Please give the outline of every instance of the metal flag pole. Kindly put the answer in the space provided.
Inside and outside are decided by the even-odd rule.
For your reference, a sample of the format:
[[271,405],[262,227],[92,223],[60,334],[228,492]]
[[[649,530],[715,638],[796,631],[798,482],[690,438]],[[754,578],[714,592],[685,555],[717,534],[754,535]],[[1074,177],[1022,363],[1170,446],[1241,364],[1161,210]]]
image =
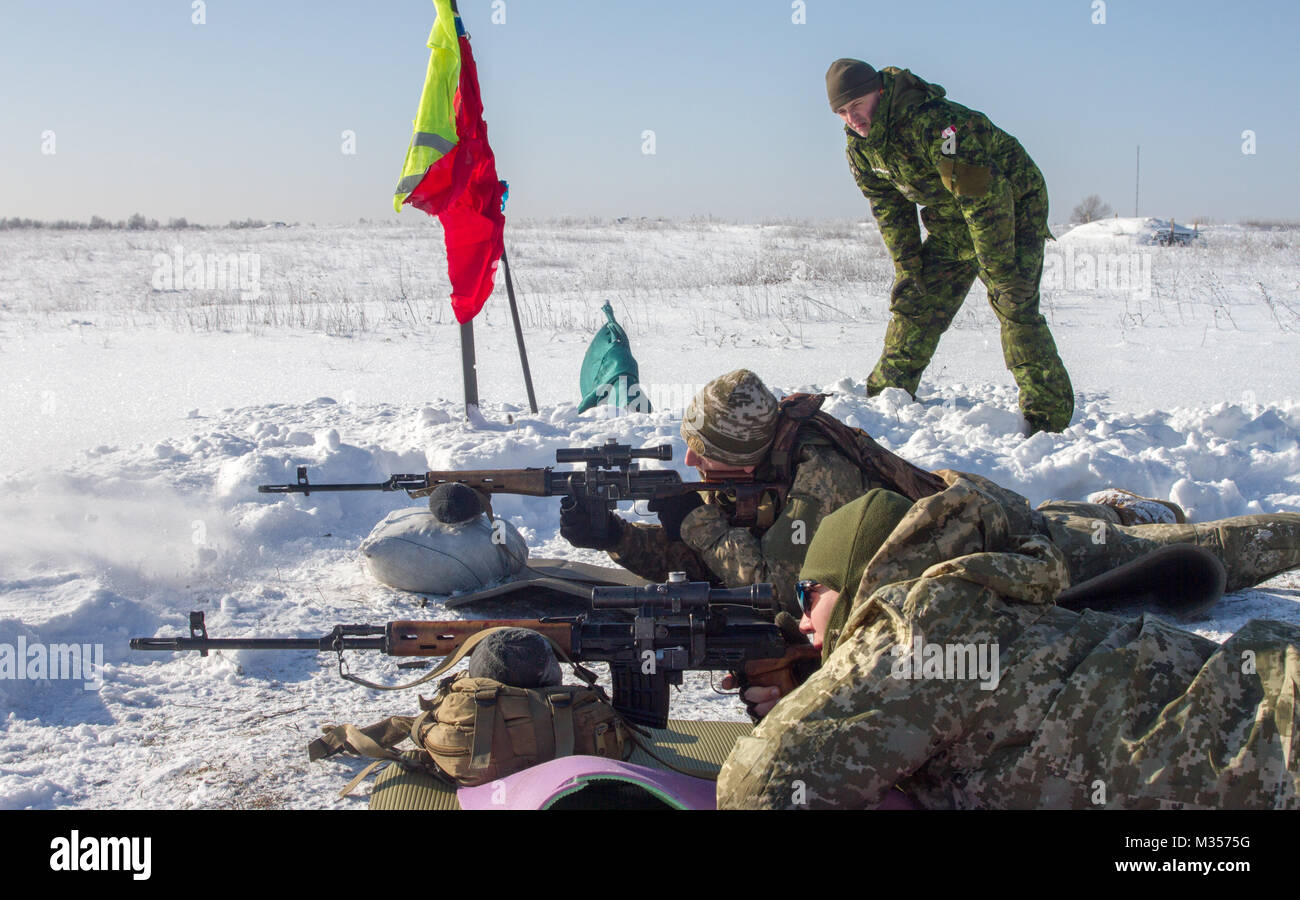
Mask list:
[[504,270],[509,302],[525,383],[528,400],[531,412],[535,414],[538,410],[519,315],[508,260],[504,248],[500,259]]
[[478,408],[480,404],[478,392],[473,325],[473,320],[460,324],[460,335],[465,403],[465,412],[467,420],[471,418],[470,407]]

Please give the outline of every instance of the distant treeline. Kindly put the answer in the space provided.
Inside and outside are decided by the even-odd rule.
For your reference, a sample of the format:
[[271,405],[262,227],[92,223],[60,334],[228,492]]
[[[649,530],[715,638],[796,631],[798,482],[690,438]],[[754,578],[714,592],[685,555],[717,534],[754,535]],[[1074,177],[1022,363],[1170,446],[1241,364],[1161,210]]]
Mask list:
[[1279,219],[1277,220],[1243,220],[1240,224],[1245,227],[1267,230],[1288,230],[1300,227],[1300,220],[1286,219]]
[[[84,230],[125,230],[132,231],[155,230],[202,229],[222,226],[207,226],[196,223],[189,223],[184,217],[169,219],[165,227],[156,219],[149,219],[137,212],[127,219],[115,222],[93,215],[87,223],[60,219],[50,222],[24,218],[0,218],[0,230],[23,229]],[[233,229],[262,228],[268,226],[266,222],[249,218],[241,221],[233,220],[223,227]],[[272,223],[280,226],[285,223]]]

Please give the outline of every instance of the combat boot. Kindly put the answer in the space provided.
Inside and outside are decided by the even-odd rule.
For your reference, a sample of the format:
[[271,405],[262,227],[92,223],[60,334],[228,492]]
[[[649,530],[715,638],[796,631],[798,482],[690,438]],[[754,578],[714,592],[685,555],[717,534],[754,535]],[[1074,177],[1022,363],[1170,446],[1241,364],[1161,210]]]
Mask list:
[[1181,507],[1171,501],[1153,499],[1140,496],[1133,492],[1113,487],[1092,494],[1087,497],[1087,502],[1111,507],[1117,511],[1123,526],[1158,524],[1186,524],[1186,516]]

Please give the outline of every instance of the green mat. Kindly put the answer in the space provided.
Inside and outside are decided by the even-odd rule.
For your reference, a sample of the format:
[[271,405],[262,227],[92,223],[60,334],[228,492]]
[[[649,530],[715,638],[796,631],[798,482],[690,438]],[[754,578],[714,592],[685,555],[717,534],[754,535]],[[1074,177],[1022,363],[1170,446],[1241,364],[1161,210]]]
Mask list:
[[[654,752],[686,773],[696,772],[702,777],[712,777],[717,774],[736,740],[750,733],[753,726],[746,722],[714,722],[683,720],[671,720],[667,729],[650,729]],[[455,788],[425,774],[410,771],[394,764],[386,767],[377,775],[370,799],[370,808],[384,810],[459,810]],[[627,762],[659,769],[666,768],[638,747]],[[609,798],[609,808],[627,808],[615,794]]]

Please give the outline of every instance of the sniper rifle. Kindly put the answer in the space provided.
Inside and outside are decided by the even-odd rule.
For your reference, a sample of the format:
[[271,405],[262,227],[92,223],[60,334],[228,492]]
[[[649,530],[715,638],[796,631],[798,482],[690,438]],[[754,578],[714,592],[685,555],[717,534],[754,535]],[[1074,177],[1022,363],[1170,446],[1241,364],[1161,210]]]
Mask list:
[[[180,652],[194,649],[205,655],[212,649],[267,650],[309,650],[338,653],[341,677],[372,689],[391,690],[412,687],[432,680],[460,660],[459,648],[480,632],[493,627],[524,627],[545,635],[579,668],[586,662],[608,663],[613,687],[611,703],[630,723],[665,728],[669,710],[669,685],[681,685],[685,671],[735,671],[743,689],[750,685],[778,685],[785,694],[800,682],[799,673],[816,666],[821,654],[808,643],[789,643],[790,632],[776,624],[777,606],[770,583],[737,588],[714,588],[706,582],[688,582],[684,573],[671,573],[668,582],[637,587],[597,587],[592,590],[593,610],[635,610],[631,621],[595,622],[586,614],[530,620],[434,621],[397,621],[382,625],[339,625],[320,638],[209,638],[202,611],[190,613],[190,637],[132,638],[131,650]],[[342,656],[345,650],[376,650],[394,657],[452,657],[413,683],[399,686],[375,685],[348,672]]]
[[559,470],[549,467],[541,468],[431,471],[421,474],[395,474],[384,482],[352,484],[310,484],[305,466],[297,467],[297,484],[259,485],[258,493],[302,493],[334,491],[407,491],[412,498],[426,497],[441,484],[461,483],[477,491],[490,518],[492,494],[506,494],[541,497],[562,496],[561,507],[565,512],[580,506],[588,513],[592,537],[606,537],[610,512],[622,501],[662,501],[694,492],[721,492],[731,510],[730,523],[737,527],[771,526],[771,521],[760,521],[760,504],[766,494],[774,498],[773,508],[781,508],[789,491],[789,484],[734,481],[683,482],[678,472],[664,469],[642,470],[636,459],[672,460],[671,444],[639,449],[610,440],[604,446],[556,449],[556,464],[585,464],[585,469]]

